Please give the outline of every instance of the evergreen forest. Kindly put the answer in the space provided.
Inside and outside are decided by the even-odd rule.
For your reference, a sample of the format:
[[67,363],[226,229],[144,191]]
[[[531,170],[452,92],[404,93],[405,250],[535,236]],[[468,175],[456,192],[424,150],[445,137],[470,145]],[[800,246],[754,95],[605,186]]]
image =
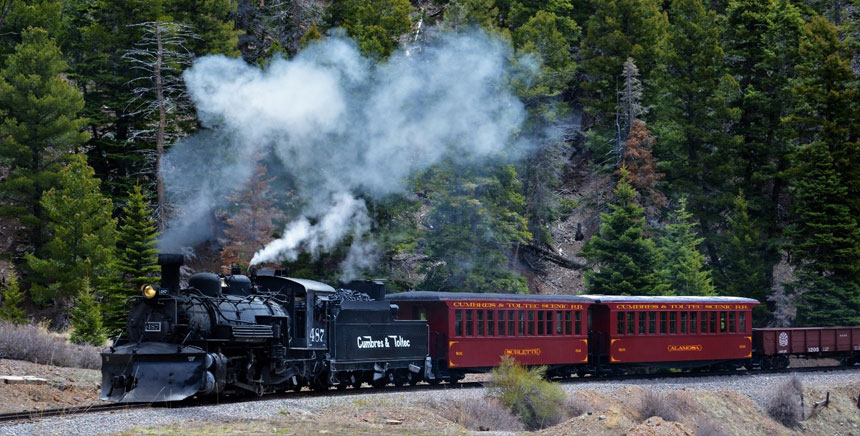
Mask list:
[[158,282],[157,252],[183,252],[188,272],[253,266],[285,268],[289,275],[329,282],[359,278],[386,279],[389,292],[414,289],[471,292],[737,296],[758,299],[755,325],[860,325],[860,0],[333,0],[0,0],[0,317],[14,322],[46,321],[54,331],[71,329],[73,342],[100,344],[124,326],[129,301],[147,283]]

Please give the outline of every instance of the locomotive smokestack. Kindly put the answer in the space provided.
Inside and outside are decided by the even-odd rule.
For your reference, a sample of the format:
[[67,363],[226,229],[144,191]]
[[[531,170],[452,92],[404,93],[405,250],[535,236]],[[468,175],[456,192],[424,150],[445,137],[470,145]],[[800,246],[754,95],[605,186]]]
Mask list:
[[169,291],[167,292],[174,292],[178,290],[180,286],[180,268],[184,263],[184,256],[181,254],[158,254],[158,263],[161,267],[161,288]]

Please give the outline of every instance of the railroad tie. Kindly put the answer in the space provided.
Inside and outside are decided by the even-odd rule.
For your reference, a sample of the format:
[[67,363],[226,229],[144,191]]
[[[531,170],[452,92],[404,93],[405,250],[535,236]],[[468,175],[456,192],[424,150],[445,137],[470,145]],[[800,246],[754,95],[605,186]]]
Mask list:
[[6,384],[33,384],[38,385],[47,384],[47,379],[31,376],[0,376],[0,381]]

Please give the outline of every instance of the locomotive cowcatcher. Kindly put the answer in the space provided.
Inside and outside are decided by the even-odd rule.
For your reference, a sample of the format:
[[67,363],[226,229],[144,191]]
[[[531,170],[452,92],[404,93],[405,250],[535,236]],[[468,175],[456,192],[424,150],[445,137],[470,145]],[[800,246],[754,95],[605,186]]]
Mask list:
[[427,347],[428,326],[425,321],[401,321],[393,319],[397,307],[386,302],[384,284],[371,281],[353,281],[338,289],[316,281],[284,277],[279,271],[263,270],[246,277],[234,269],[230,275],[199,273],[191,276],[186,287],[180,286],[181,255],[161,254],[158,259],[162,269],[161,286],[146,285],[130,312],[127,328],[113,346],[102,354],[102,382],[100,399],[117,402],[148,402],[175,401],[197,395],[216,395],[235,392],[263,393],[289,389],[298,390],[305,385],[317,390],[370,383],[375,385],[413,383],[432,377]]

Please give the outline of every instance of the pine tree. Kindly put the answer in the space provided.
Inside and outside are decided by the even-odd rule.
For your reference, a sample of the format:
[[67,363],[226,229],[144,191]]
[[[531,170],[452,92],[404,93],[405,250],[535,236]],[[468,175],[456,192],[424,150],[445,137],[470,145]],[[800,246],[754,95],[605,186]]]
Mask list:
[[104,328],[102,324],[102,317],[101,308],[96,299],[90,287],[88,277],[80,281],[81,287],[75,299],[75,304],[70,317],[71,319],[72,331],[70,338],[71,342],[78,344],[89,344],[97,346],[101,346],[105,342],[106,338]]
[[[323,39],[323,37],[316,23],[313,23],[302,36],[299,41],[301,47],[303,48],[315,41],[319,41]],[[277,48],[271,49],[267,53],[268,57],[270,57],[275,53],[279,52]],[[283,49],[279,43],[276,45],[283,50]],[[275,44],[273,42],[273,47]]]
[[190,26],[192,32],[199,36],[187,41],[185,47],[197,56],[220,54],[235,57],[239,56],[238,43],[238,33],[235,29],[235,24],[231,18],[235,12],[236,6],[232,0],[164,0],[165,14],[172,18],[172,21]]
[[13,268],[8,273],[0,295],[2,302],[0,305],[0,319],[6,320],[15,324],[22,324],[26,322],[26,313],[22,306],[24,298],[24,292],[20,289],[19,284],[18,277]]
[[570,121],[571,108],[564,100],[566,96],[573,95],[577,65],[571,55],[578,43],[581,31],[572,19],[540,10],[524,24],[513,32],[513,42],[521,59],[530,59],[534,56],[541,61],[541,72],[534,80],[516,81],[515,87],[517,95],[526,105],[529,115],[527,123],[528,134],[538,145],[534,153],[530,154],[518,170],[523,179],[523,192],[528,194],[525,214],[535,243],[549,244],[553,241],[549,229],[551,223],[557,220],[561,212],[558,189],[561,185],[565,165],[571,144],[557,132],[572,131],[574,127]]
[[85,120],[77,116],[85,104],[80,93],[63,78],[67,67],[57,46],[44,29],[30,28],[23,33],[21,41],[0,72],[0,111],[5,112],[0,123],[0,161],[10,170],[0,188],[0,215],[17,218],[25,230],[32,247],[38,254],[44,241],[44,212],[39,200],[44,192],[57,184],[57,173],[68,159],[69,153],[86,141],[88,135],[81,133]]
[[122,283],[110,287],[102,300],[105,328],[109,331],[120,329],[125,325],[126,305],[129,298],[139,295],[139,291],[143,285],[153,282],[158,273],[156,239],[158,234],[149,203],[138,183],[128,195],[128,200],[122,211],[124,218],[117,234],[117,268],[123,279]]
[[797,320],[801,325],[852,325],[860,321],[860,224],[857,218],[860,211],[860,134],[860,111],[857,107],[860,90],[856,77],[850,67],[851,51],[846,43],[840,41],[837,29],[823,18],[817,17],[804,26],[805,38],[799,50],[803,60],[797,68],[798,76],[793,91],[803,103],[787,122],[794,127],[797,139],[802,144],[793,159],[791,191],[794,196],[792,221],[786,232],[790,241],[786,247],[796,268],[797,281],[789,287],[800,293]]
[[525,277],[510,268],[510,257],[514,255],[512,248],[531,239],[523,213],[525,199],[521,192],[522,187],[515,169],[508,165],[485,168],[465,168],[448,162],[424,175],[421,188],[427,192],[431,209],[426,223],[431,229],[427,231],[425,250],[429,256],[426,278],[420,287],[428,289],[481,292],[525,293],[528,289]]
[[662,281],[658,272],[660,254],[653,241],[645,235],[645,220],[643,208],[636,203],[636,192],[631,185],[627,171],[622,169],[621,177],[615,191],[615,203],[610,205],[611,213],[601,213],[601,225],[599,231],[583,246],[582,254],[597,270],[590,270],[585,273],[586,288],[588,293],[615,295],[665,295],[669,290],[668,286]]
[[705,238],[698,238],[694,228],[695,224],[690,213],[686,209],[687,200],[682,197],[678,207],[671,216],[671,222],[666,225],[663,236],[660,240],[660,249],[664,263],[662,267],[662,274],[669,286],[672,295],[716,295],[710,272],[705,265],[705,257],[698,248]]
[[71,60],[73,72],[71,76],[86,94],[84,113],[88,122],[88,131],[92,132],[86,150],[96,174],[103,182],[103,189],[111,198],[120,199],[138,182],[142,168],[145,174],[151,166],[148,161],[154,146],[154,140],[134,136],[146,130],[150,120],[143,114],[137,113],[138,105],[134,104],[136,84],[131,81],[139,76],[135,63],[123,56],[143,38],[145,29],[136,24],[159,21],[164,12],[162,0],[95,0],[78,3],[77,7],[69,7],[67,13],[76,30],[66,43],[69,47],[66,54]]
[[66,23],[63,17],[64,2],[60,0],[2,0],[0,4],[0,65],[3,65],[4,58],[14,52],[15,46],[22,42],[23,35],[28,28],[41,28],[48,32],[49,36],[56,38],[60,36]]
[[487,30],[496,30],[500,28],[499,9],[495,0],[451,0],[445,9],[441,26],[445,30],[452,30],[481,28]]
[[[625,61],[629,58],[633,58],[641,73],[643,80],[647,82],[656,63],[658,49],[665,35],[668,23],[666,14],[659,9],[662,2],[655,0],[605,0],[596,2],[596,10],[584,26],[585,34],[580,47],[580,53],[582,57],[581,68],[585,81],[582,85],[586,93],[584,101],[588,118],[584,124],[587,128],[592,123],[597,130],[593,134],[592,149],[602,153],[606,151],[605,139],[616,137],[614,125],[617,104],[616,95],[623,85],[621,75]],[[651,101],[650,92],[645,91],[644,102]]]
[[[794,220],[787,232],[791,239],[788,250],[796,267],[798,281],[791,286],[805,292],[802,296],[798,317],[801,322],[813,323],[828,319],[837,325],[853,320],[860,320],[860,297],[857,293],[860,276],[860,226],[847,205],[847,190],[834,168],[834,162],[825,143],[815,142],[802,148],[797,157],[800,164],[793,182],[794,204]],[[853,317],[845,317],[844,312],[845,307],[855,309]],[[832,318],[838,315],[832,312],[842,313],[841,318]]]
[[136,290],[143,285],[150,283],[159,270],[157,263],[157,256],[156,239],[158,234],[150,209],[150,205],[145,196],[139,183],[128,193],[128,201],[122,210],[124,218],[123,223],[119,228],[117,245],[118,251],[118,259],[117,266],[127,282]]
[[767,304],[770,291],[767,264],[767,260],[760,248],[763,244],[762,239],[761,226],[755,223],[748,210],[748,203],[742,190],[733,200],[733,208],[728,220],[727,239],[721,249],[722,266],[717,277],[717,287],[722,295],[746,297],[758,300],[761,304],[754,308],[754,320],[757,326],[767,325],[771,315],[771,311]]
[[[848,43],[841,40],[838,29],[821,17],[816,17],[804,26],[805,38],[799,50],[802,61],[796,68],[798,77],[793,86],[794,93],[802,103],[786,122],[793,127],[797,138],[802,145],[823,140],[832,156],[834,167],[847,191],[846,203],[854,216],[860,215],[860,107],[857,103],[860,99],[860,83],[851,67],[852,58],[855,54]],[[798,164],[804,163],[795,159]]]
[[684,196],[688,197],[688,210],[699,224],[712,265],[719,265],[720,259],[718,245],[721,240],[717,225],[722,222],[724,211],[731,208],[730,166],[725,151],[736,147],[738,138],[730,134],[729,128],[739,116],[740,110],[727,104],[739,94],[738,85],[734,78],[725,72],[724,61],[725,55],[720,43],[718,16],[704,7],[701,0],[672,0],[669,10],[671,20],[665,44],[660,52],[653,82],[655,99],[653,109],[654,122],[650,124],[659,140],[654,149],[655,156],[661,163],[660,169],[665,173],[664,185],[667,195],[675,197]]
[[793,101],[790,84],[795,73],[794,66],[798,61],[798,47],[802,34],[803,19],[798,10],[789,0],[736,0],[729,3],[726,20],[727,26],[725,34],[726,59],[730,73],[738,79],[740,94],[731,104],[740,111],[738,120],[733,126],[731,134],[739,136],[741,140],[720,157],[731,165],[725,180],[733,180],[737,187],[743,187],[749,202],[749,212],[762,227],[763,244],[754,251],[763,253],[766,260],[764,275],[770,277],[774,266],[781,257],[777,249],[781,231],[779,200],[784,197],[787,185],[785,175],[789,165],[789,124],[782,122],[795,105],[803,103]]
[[813,279],[801,275],[800,279],[808,284],[814,283],[814,288],[807,289],[800,295],[797,307],[797,315],[796,324],[800,326],[855,326],[860,324],[860,284],[854,279],[848,279],[836,276],[818,276]]
[[58,299],[57,315],[63,315],[71,301],[84,286],[82,280],[88,280],[100,291],[112,287],[116,277],[114,254],[116,245],[116,220],[112,217],[113,203],[101,194],[99,188],[100,182],[94,175],[93,169],[88,166],[84,155],[78,154],[71,157],[69,165],[60,172],[59,186],[44,193],[41,204],[46,214],[51,240],[45,245],[45,257],[27,256],[27,261],[36,278],[30,291],[35,301],[43,304],[53,299]]
[[377,57],[381,59],[387,58],[397,46],[399,37],[411,30],[411,23],[409,16],[412,7],[408,0],[339,0],[334,2],[330,8],[330,17],[329,24],[333,27],[343,27],[351,37],[355,39],[361,52],[367,55]]

